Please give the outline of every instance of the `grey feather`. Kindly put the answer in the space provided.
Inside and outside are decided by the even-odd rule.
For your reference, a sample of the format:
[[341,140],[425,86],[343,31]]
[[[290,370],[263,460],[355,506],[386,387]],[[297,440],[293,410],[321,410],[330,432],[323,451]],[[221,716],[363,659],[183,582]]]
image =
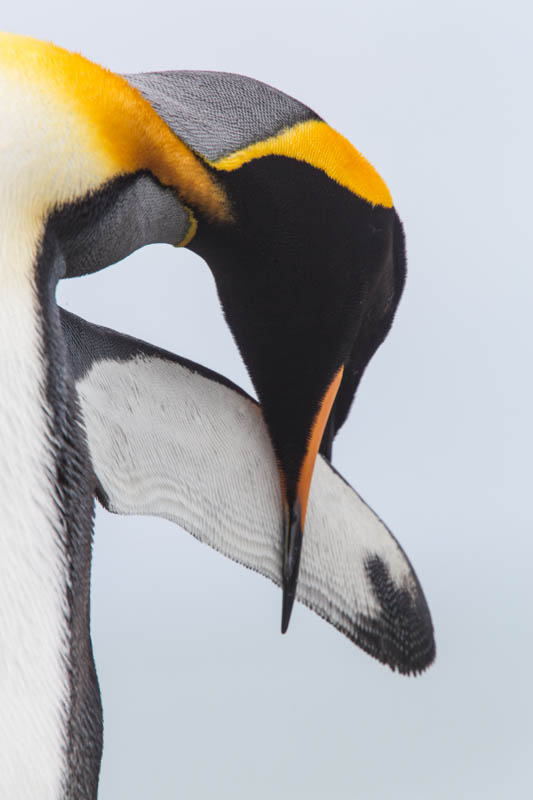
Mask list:
[[247,146],[275,135],[299,122],[319,118],[313,111],[295,99],[268,85],[245,76],[230,73],[202,71],[170,71],[132,74],[124,76],[132,86],[138,89],[177,136],[193,150],[212,162]]

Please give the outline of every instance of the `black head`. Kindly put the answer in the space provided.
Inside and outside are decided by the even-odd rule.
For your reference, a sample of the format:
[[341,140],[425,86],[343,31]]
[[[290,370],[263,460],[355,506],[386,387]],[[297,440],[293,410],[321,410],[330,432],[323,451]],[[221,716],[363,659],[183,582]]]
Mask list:
[[332,407],[336,396],[348,407],[355,390],[354,375],[362,370],[388,329],[382,320],[393,313],[399,297],[396,285],[394,255],[395,210],[373,204],[333,180],[323,170],[291,157],[272,155],[252,160],[233,171],[216,174],[232,204],[234,224],[219,226],[200,218],[197,235],[189,246],[207,260],[214,274],[223,309],[258,394],[279,464],[287,514],[285,563],[299,560],[299,545],[291,558],[291,531],[303,528],[313,466],[329,416],[328,436],[331,440],[337,428]]

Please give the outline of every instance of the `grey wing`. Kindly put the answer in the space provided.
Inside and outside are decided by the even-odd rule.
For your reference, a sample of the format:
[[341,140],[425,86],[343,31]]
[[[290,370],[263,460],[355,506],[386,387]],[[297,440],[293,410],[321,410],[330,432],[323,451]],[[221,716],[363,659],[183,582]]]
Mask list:
[[312,110],[295,99],[272,87],[254,79],[231,73],[202,71],[170,71],[130,74],[123,76],[131,85],[138,89],[177,136],[193,150],[212,162],[247,146],[275,135],[299,122],[319,118]]
[[[90,451],[103,504],[114,513],[158,515],[173,521],[216,550],[280,584],[282,528],[279,474],[259,405],[226,379],[193,363],[132,338],[88,323],[62,310],[62,321],[87,432]],[[325,459],[318,458],[308,508],[297,598],[373,656],[403,673],[419,673],[433,661],[435,650],[431,618],[420,584],[404,552],[384,524]]]

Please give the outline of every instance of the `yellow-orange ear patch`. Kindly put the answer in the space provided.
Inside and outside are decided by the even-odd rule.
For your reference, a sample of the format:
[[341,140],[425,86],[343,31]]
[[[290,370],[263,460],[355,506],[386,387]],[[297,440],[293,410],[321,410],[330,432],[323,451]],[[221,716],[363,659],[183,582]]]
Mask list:
[[388,187],[374,168],[351,144],[348,140],[321,120],[308,120],[297,124],[268,139],[255,143],[212,163],[216,169],[232,171],[255,159],[270,155],[283,155],[302,161],[322,170],[331,178],[374,205],[392,207],[393,203]]
[[54,105],[67,107],[76,113],[83,136],[79,138],[89,145],[92,155],[101,162],[110,176],[138,171],[144,169],[148,170],[164,185],[174,187],[184,200],[200,208],[207,216],[220,220],[231,219],[229,203],[225,193],[203,164],[171,130],[139,92],[120,76],[91,62],[78,54],[71,53],[50,43],[11,34],[0,34],[0,68],[13,74],[17,80],[29,82],[40,87],[53,111]]

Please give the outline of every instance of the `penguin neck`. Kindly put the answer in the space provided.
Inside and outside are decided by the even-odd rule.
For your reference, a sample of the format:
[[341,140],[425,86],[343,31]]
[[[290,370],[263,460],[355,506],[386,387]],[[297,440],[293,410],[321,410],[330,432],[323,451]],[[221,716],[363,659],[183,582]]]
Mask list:
[[0,705],[2,712],[0,727],[0,797],[56,799],[63,796],[67,769],[67,732],[70,691],[68,663],[69,645],[69,553],[58,483],[58,458],[54,414],[47,397],[48,365],[44,343],[45,321],[37,287],[38,226],[25,225],[8,213],[3,214],[0,235],[0,448]]

